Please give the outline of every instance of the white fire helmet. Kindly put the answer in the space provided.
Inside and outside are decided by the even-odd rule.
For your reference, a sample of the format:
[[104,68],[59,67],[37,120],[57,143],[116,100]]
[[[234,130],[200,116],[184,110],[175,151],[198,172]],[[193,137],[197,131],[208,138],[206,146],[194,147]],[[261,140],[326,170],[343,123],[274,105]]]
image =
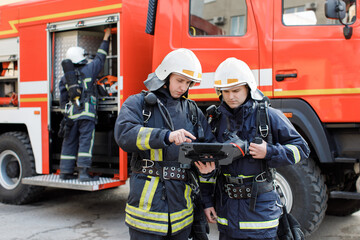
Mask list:
[[215,72],[214,77],[214,87],[218,95],[220,95],[222,90],[227,90],[243,85],[247,85],[250,89],[251,98],[257,100],[261,100],[263,97],[261,93],[257,90],[257,86],[255,78],[252,72],[246,63],[238,59],[231,57],[222,62],[218,67]]
[[156,68],[155,73],[157,77],[161,80],[165,80],[171,73],[176,73],[186,77],[193,81],[190,86],[194,86],[196,83],[200,83],[202,79],[202,70],[200,62],[196,56],[190,49],[181,48],[168,53],[165,57],[159,66]]
[[79,47],[71,47],[67,50],[66,55],[66,59],[70,59],[74,64],[77,64],[86,59],[85,54],[85,50],[83,48]]

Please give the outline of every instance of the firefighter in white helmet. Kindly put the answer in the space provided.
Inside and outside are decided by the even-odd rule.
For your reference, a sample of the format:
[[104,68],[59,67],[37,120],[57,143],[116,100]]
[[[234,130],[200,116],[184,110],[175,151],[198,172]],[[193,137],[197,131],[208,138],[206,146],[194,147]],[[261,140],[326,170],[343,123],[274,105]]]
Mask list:
[[[253,73],[245,62],[234,58],[228,58],[219,65],[214,76],[214,86],[220,97],[221,103],[217,110],[217,117],[212,120],[211,125],[218,142],[235,142],[239,140],[250,142],[247,154],[243,157],[235,160],[230,165],[221,165],[216,178],[216,183],[219,187],[214,188],[215,179],[201,182],[202,197],[208,221],[213,223],[217,222],[221,240],[246,239],[276,239],[279,220],[281,213],[279,194],[274,189],[272,168],[298,163],[299,161],[308,157],[309,153],[308,145],[295,129],[287,118],[278,110],[268,107],[263,95],[258,89]],[[211,196],[215,196],[215,200]]]
[[179,145],[185,142],[214,142],[214,137],[204,115],[194,102],[186,98],[189,87],[201,82],[202,69],[199,61],[193,52],[187,49],[178,49],[168,53],[154,73],[149,74],[148,78],[144,83],[148,90],[130,97],[123,103],[115,125],[115,139],[119,146],[125,151],[132,154],[131,166],[132,172],[130,179],[130,192],[125,210],[126,214],[125,222],[129,227],[130,239],[168,239],[179,240],[188,239],[193,221],[193,212],[192,191],[190,184],[189,171],[181,168],[178,161]]
[[[87,63],[84,49],[80,47],[70,47],[66,54],[66,59],[62,61],[63,70],[65,74],[60,81],[59,85],[60,93],[60,106],[65,116],[62,122],[61,134],[64,138],[62,146],[60,161],[60,178],[64,180],[77,178],[81,181],[91,181],[98,180],[98,178],[90,176],[88,171],[92,163],[92,152],[95,133],[96,111],[96,102],[97,102],[94,83],[97,79],[98,75],[102,70],[104,65],[109,47],[109,38],[111,34],[111,28],[106,28],[103,40],[92,63]],[[79,175],[74,174],[74,169],[77,164],[79,171]]]
[[74,64],[86,64],[87,62],[85,54],[85,50],[81,47],[75,46],[76,47],[71,47],[67,50],[66,55],[66,59],[70,59]]

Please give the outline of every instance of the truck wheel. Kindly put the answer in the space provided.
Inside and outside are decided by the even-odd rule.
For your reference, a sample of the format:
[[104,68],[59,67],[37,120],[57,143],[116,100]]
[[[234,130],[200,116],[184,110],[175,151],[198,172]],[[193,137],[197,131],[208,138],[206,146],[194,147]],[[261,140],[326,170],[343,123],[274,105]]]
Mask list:
[[319,227],[324,217],[327,206],[327,189],[323,177],[321,176],[320,169],[316,166],[314,161],[310,158],[309,158],[295,165],[278,168],[275,179],[276,182],[279,186],[283,194],[282,201],[286,203],[286,207],[299,222],[305,235],[308,236]]
[[42,187],[21,184],[21,178],[36,175],[34,159],[29,138],[26,133],[20,132],[9,132],[1,135],[0,138],[0,202],[14,204],[22,204],[30,202],[36,199],[43,188]]

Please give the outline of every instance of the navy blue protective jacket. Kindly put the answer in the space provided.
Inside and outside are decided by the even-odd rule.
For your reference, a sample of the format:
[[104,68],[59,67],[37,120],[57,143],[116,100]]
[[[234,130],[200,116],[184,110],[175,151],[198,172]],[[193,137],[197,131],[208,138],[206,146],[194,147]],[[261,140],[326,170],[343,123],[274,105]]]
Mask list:
[[[96,117],[96,95],[95,97],[96,86],[95,82],[99,74],[102,70],[105,62],[109,47],[109,41],[104,40],[101,44],[93,61],[79,68],[81,79],[79,80],[79,84],[82,90],[82,95],[80,100],[81,104],[81,107],[77,107],[72,104],[69,105],[68,117],[75,120],[85,119],[95,121]],[[69,101],[68,90],[67,92],[68,87],[66,83],[65,77],[63,76],[60,81],[59,85],[60,93],[60,107],[64,110],[66,105]]]
[[[176,180],[166,180],[162,181],[160,177],[147,175],[133,172],[130,179],[130,191],[126,208],[126,216],[125,221],[128,226],[142,232],[152,233],[158,235],[167,235],[170,225],[172,234],[176,234],[180,231],[191,226],[193,219],[193,205],[191,197],[191,189],[188,182]],[[144,126],[144,118],[143,114],[144,104],[144,94],[140,93],[129,97],[123,104],[116,122],[114,135],[117,143],[123,150],[129,153],[138,153],[142,159],[149,159],[155,161],[178,161],[179,146],[169,143],[165,140],[170,132],[157,106],[154,106],[149,122]],[[178,99],[173,99],[166,88],[161,88],[154,92],[158,98],[167,109],[170,114],[175,130],[184,129],[190,132],[196,137],[198,137],[197,128],[191,123],[188,100],[182,97]],[[207,122],[201,110],[197,107],[198,113],[197,118],[204,130],[205,134],[205,142],[213,142],[215,139]]]
[[[224,192],[224,188],[216,188],[215,200],[216,204],[215,209],[218,216],[218,230],[234,238],[253,238],[257,239],[272,238],[276,237],[277,228],[282,210],[276,203],[280,203],[279,197],[276,191],[266,192],[258,195],[256,200],[255,211],[251,211],[249,207],[250,202],[250,198],[240,199],[232,199]],[[296,164],[301,160],[307,158],[309,154],[309,149],[307,143],[299,134],[281,111],[269,107],[269,115],[273,144],[267,144],[267,153],[265,159],[254,159],[249,155],[234,161],[229,165],[221,166],[221,172],[217,180],[221,178],[221,174],[226,176],[238,177],[246,179],[252,179],[264,171],[267,163],[268,167],[273,168],[291,164]],[[257,111],[258,103],[249,98],[244,104],[235,109],[230,109],[225,102],[222,102],[219,108],[220,114],[219,122],[213,121],[212,123],[213,127],[218,127],[216,134],[217,141],[222,142],[226,141],[225,131],[235,132],[241,140],[253,141],[257,132]],[[213,201],[212,196],[214,188],[214,179],[203,179],[201,184],[202,188],[203,200],[205,208],[213,206]],[[247,185],[252,183],[248,181]]]

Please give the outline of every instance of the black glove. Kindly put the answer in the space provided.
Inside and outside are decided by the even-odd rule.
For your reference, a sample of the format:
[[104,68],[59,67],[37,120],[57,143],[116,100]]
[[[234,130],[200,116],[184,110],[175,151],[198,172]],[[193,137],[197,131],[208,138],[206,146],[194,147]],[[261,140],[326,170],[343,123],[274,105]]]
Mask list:
[[58,132],[58,136],[59,138],[63,138],[65,133],[65,129],[66,121],[65,116],[60,123],[59,131]]
[[74,124],[73,120],[65,116],[64,117],[61,122],[60,124],[59,133],[58,131],[58,136],[61,138],[67,138],[70,132],[70,131],[71,128]]
[[82,93],[81,89],[78,84],[73,84],[75,85],[70,86],[68,90],[68,93],[71,101],[73,101],[81,97],[81,91]]
[[197,196],[194,201],[194,220],[191,229],[191,233],[189,237],[190,238],[194,240],[208,240],[208,238],[207,234],[209,234],[209,226],[200,200]]
[[281,217],[280,216],[279,224],[277,232],[278,238],[280,240],[303,240],[305,239],[304,234],[301,229],[301,227],[298,221],[291,214],[287,212],[285,205],[283,208],[283,213]]

